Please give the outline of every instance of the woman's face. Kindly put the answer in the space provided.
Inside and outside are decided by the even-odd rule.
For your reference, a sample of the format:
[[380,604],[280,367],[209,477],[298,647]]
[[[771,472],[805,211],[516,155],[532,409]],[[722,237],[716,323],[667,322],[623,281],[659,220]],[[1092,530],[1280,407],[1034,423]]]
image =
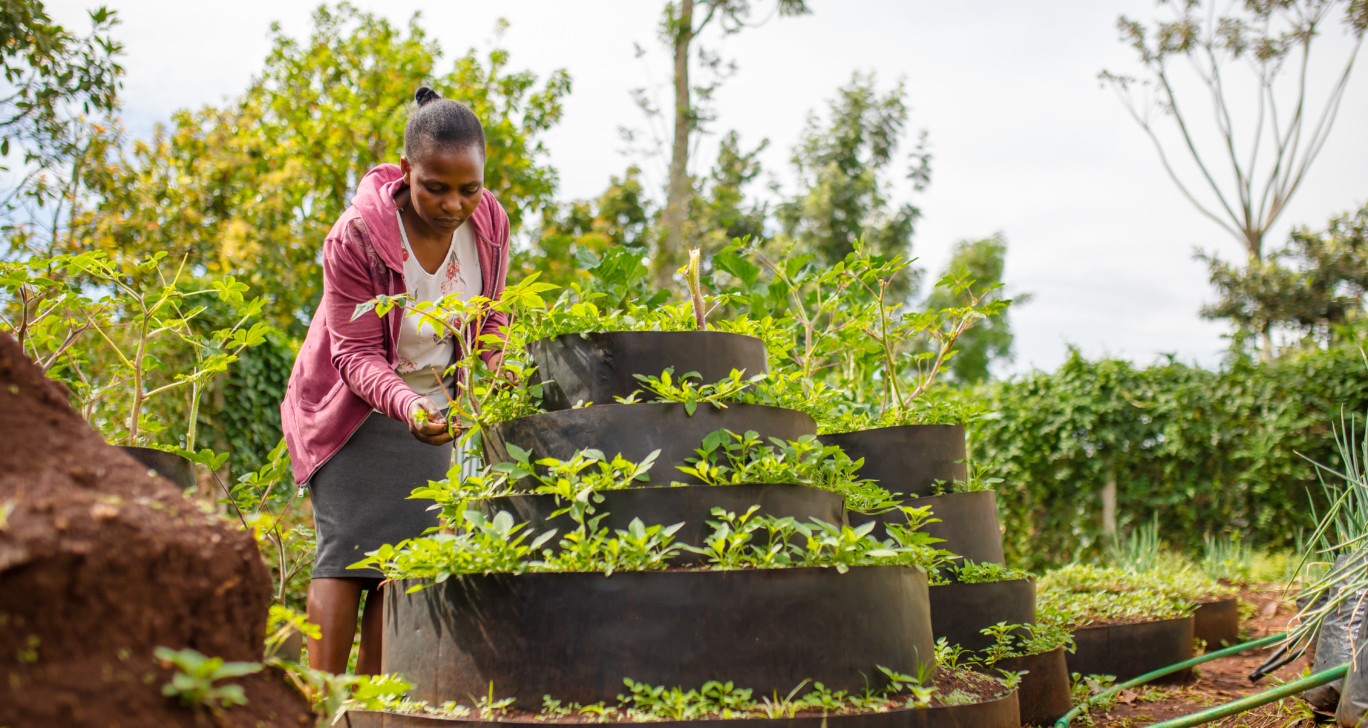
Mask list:
[[412,162],[406,158],[401,159],[401,169],[410,188],[410,203],[416,216],[436,233],[453,233],[478,207],[482,196],[484,159],[483,150],[474,145],[455,149],[432,145],[421,158]]

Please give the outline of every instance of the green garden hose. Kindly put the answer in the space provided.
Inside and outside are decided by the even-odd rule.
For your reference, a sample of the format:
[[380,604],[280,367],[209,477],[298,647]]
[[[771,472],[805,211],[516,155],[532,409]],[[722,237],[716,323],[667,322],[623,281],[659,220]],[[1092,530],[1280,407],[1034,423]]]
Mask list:
[[1104,702],[1109,698],[1123,690],[1140,685],[1163,676],[1219,658],[1275,643],[1287,636],[1284,632],[1207,653],[1201,656],[1167,666],[1141,675],[1116,685],[1109,689],[1090,698],[1067,712],[1054,724],[1054,728],[1068,728],[1070,721],[1092,706]]
[[1243,698],[1193,714],[1154,724],[1149,728],[1187,728],[1200,725],[1294,695],[1309,689],[1345,677],[1350,663],[1342,665],[1285,684],[1272,689]]

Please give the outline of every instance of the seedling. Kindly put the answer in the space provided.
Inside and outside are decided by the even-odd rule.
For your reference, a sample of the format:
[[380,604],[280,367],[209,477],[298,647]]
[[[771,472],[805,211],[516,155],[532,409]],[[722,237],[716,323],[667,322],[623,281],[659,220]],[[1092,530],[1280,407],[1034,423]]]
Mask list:
[[162,693],[167,696],[176,697],[183,706],[217,708],[246,704],[247,700],[242,687],[238,685],[214,685],[220,680],[252,674],[261,670],[263,666],[259,663],[239,662],[226,662],[220,657],[207,657],[197,651],[187,648],[178,651],[159,646],[154,653],[164,668],[176,668],[171,681],[163,686]]

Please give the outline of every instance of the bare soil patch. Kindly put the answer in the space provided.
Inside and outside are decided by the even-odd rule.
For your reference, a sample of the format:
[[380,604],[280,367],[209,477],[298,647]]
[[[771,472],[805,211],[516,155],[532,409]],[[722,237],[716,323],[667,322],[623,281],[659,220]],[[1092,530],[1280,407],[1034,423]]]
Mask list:
[[0,726],[87,726],[103,728],[145,726],[309,726],[314,722],[306,701],[277,675],[264,673],[241,680],[250,703],[227,711],[186,709],[160,692],[171,674],[152,657],[155,647],[190,648],[231,661],[260,661],[271,579],[249,535],[200,509],[171,485],[104,440],[70,407],[63,392],[30,363],[10,336],[0,333],[0,663],[6,699],[0,701]]
[[[1093,725],[1103,728],[1134,728],[1183,716],[1270,689],[1280,683],[1295,679],[1308,666],[1305,657],[1283,667],[1256,683],[1251,683],[1247,678],[1273,651],[1275,647],[1266,647],[1211,661],[1198,667],[1193,679],[1183,684],[1141,688],[1123,691],[1116,704],[1106,709],[1092,711]],[[1281,587],[1268,587],[1242,589],[1238,598],[1254,607],[1253,616],[1242,624],[1242,640],[1247,641],[1283,631],[1295,611],[1295,606],[1282,593]],[[1222,728],[1308,728],[1316,723],[1303,717],[1303,712],[1296,697],[1210,724]],[[1074,720],[1072,726],[1087,725],[1085,720]]]

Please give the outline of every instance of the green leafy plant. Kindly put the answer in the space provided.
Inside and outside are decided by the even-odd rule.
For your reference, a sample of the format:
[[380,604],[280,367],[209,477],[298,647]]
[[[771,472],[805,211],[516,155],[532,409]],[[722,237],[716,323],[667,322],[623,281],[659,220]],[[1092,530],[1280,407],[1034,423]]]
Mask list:
[[[121,264],[102,251],[30,259],[19,262],[0,262],[0,288],[14,303],[0,318],[0,330],[10,332],[45,374],[65,383],[79,412],[113,443],[148,445],[167,427],[163,418],[149,414],[147,403],[170,392],[185,391],[188,408],[181,445],[188,450],[196,450],[199,402],[211,383],[235,361],[244,349],[263,343],[272,326],[264,322],[251,323],[261,312],[265,298],[246,299],[247,286],[233,277],[189,279],[184,258],[172,271],[163,267],[167,254],[162,251],[136,261]],[[217,301],[230,325],[205,332],[207,306]]]
[[[322,631],[318,625],[308,622],[305,614],[296,611],[280,604],[272,604],[268,610],[267,634],[265,641],[265,653],[274,654],[283,647],[286,641],[293,635],[300,634],[312,639],[319,639]],[[298,660],[285,660],[292,663]]]
[[863,460],[853,461],[838,446],[824,445],[813,436],[804,436],[792,442],[777,438],[762,440],[754,430],[739,434],[723,429],[705,436],[694,458],[685,459],[688,465],[678,467],[682,471],[709,485],[733,485],[757,483],[779,483],[809,485],[842,494],[851,509],[868,513],[883,511],[897,507],[899,503],[892,495],[872,481],[857,476]]
[[939,570],[933,583],[946,583],[953,581],[964,583],[983,583],[1024,579],[1030,578],[1030,574],[1022,570],[1008,567],[994,562],[986,562],[978,563],[968,560],[962,560],[956,564],[949,564]]
[[1134,575],[1123,570],[1075,564],[1045,573],[1037,580],[1037,610],[1038,618],[1058,624],[1075,627],[1112,623],[1123,623],[1180,617],[1191,612],[1196,603],[1188,599],[1172,596],[1147,585],[1133,582]]
[[932,547],[933,538],[918,530],[929,515],[929,509],[904,509],[909,523],[886,527],[892,537],[882,543],[871,535],[875,523],[868,523],[858,527],[828,523],[814,517],[805,524],[792,518],[758,515],[756,505],[743,514],[738,515],[723,508],[713,508],[712,514],[716,520],[707,521],[713,529],[702,547],[685,547],[704,556],[716,568],[780,568],[801,566],[834,567],[843,574],[852,566],[877,565],[907,565],[929,571],[954,555]]
[[[701,375],[696,372],[688,372],[674,379],[673,367],[665,369],[659,376],[635,374],[635,378],[641,382],[647,392],[654,396],[654,401],[683,403],[688,415],[692,416],[700,403],[709,404],[719,409],[725,409],[728,401],[734,399],[749,386],[765,377],[761,374],[746,378],[744,371],[734,369],[726,379],[713,383],[702,383]],[[634,396],[626,399],[637,401]]]
[[174,650],[160,646],[153,653],[165,668],[175,670],[170,681],[163,686],[162,693],[167,696],[176,697],[182,705],[189,707],[204,707],[213,709],[246,704],[247,699],[241,686],[236,684],[216,685],[218,681],[252,674],[260,671],[263,667],[260,663],[240,662],[226,662],[220,657],[207,657],[192,649]]
[[1072,632],[1065,626],[1053,621],[1044,621],[1031,624],[1012,624],[1001,622],[982,629],[980,633],[993,638],[993,643],[970,658],[974,663],[987,668],[993,668],[1001,661],[1009,658],[1022,657],[1046,653],[1063,647],[1072,652],[1074,647]]
[[681,551],[682,546],[673,542],[674,535],[684,524],[678,523],[668,526],[656,525],[646,526],[639,518],[633,518],[627,529],[615,529],[612,534],[593,527],[598,519],[580,523],[580,528],[566,533],[559,541],[555,550],[549,550],[535,566],[536,570],[559,572],[601,572],[608,576],[617,571],[645,571],[666,569],[670,564],[670,560]]
[[530,556],[555,535],[554,530],[534,536],[523,524],[515,523],[511,514],[501,511],[490,519],[477,510],[463,512],[456,533],[440,533],[404,541],[397,545],[385,544],[350,568],[376,568],[392,578],[410,578],[424,580],[408,589],[412,592],[443,582],[455,574],[501,573],[522,573],[532,566]]
[[1203,546],[1199,556],[1198,564],[1202,571],[1210,578],[1236,584],[1249,584],[1253,582],[1256,566],[1256,554],[1237,531],[1221,535],[1215,535],[1208,533],[1203,535]]
[[[511,336],[479,332],[483,322],[496,313],[504,314],[513,320],[546,308],[547,303],[543,295],[557,286],[539,281],[535,273],[504,289],[497,300],[479,296],[448,295],[439,301],[417,301],[405,294],[394,296],[382,295],[356,306],[352,321],[371,313],[382,318],[397,309],[402,315],[421,318],[436,330],[450,334],[457,343],[458,358],[437,380],[453,376],[459,385],[456,392],[447,392],[449,434],[455,437],[468,430],[473,434],[496,422],[490,415],[504,416],[530,407],[530,393],[524,387],[510,387],[502,380],[505,372],[521,375],[529,373],[527,365],[517,357]],[[492,350],[495,369],[491,372],[481,354]],[[485,407],[495,404],[495,410],[487,415]]]
[[533,461],[531,452],[512,444],[505,444],[508,461],[486,466],[476,475],[462,478],[459,467],[453,467],[443,481],[432,481],[414,491],[410,498],[433,500],[444,524],[459,525],[472,501],[503,496],[512,492],[512,484],[520,481],[532,484],[528,492],[556,496],[569,514],[578,521],[594,511],[594,504],[601,500],[597,493],[634,487],[648,481],[648,474],[659,454],[659,450],[651,452],[639,463],[630,461],[617,454],[610,460],[597,449],[580,450],[567,460],[545,458]]

